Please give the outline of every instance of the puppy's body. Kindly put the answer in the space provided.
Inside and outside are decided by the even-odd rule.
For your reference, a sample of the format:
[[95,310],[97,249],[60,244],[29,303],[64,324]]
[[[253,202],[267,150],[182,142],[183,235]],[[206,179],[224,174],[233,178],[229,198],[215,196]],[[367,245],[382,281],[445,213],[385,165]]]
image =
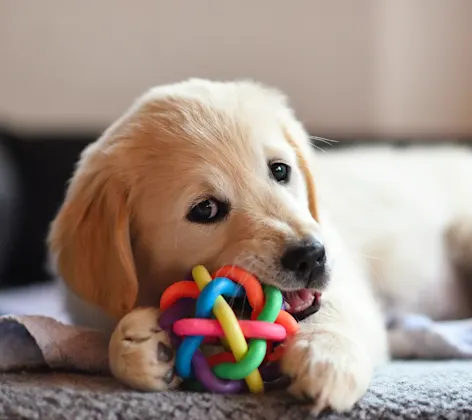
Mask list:
[[[300,332],[289,344],[281,368],[293,378],[292,393],[313,398],[315,411],[330,406],[341,411],[348,408],[364,394],[374,367],[388,358],[386,333],[381,309],[422,311],[443,318],[467,313],[467,303],[460,298],[444,246],[444,233],[459,216],[467,218],[466,200],[460,190],[446,189],[447,195],[433,207],[418,199],[420,186],[411,184],[418,166],[436,168],[426,186],[432,190],[425,196],[436,197],[435,175],[449,185],[439,172],[438,156],[398,161],[394,152],[383,150],[367,154],[360,151],[314,156],[307,135],[279,93],[251,83],[217,83],[196,80],[154,89],[143,97],[95,143],[84,152],[63,205],[51,228],[50,243],[59,273],[70,287],[69,304],[78,323],[110,330],[127,312],[140,305],[157,305],[161,292],[173,281],[183,278],[195,264],[203,263],[212,271],[223,265],[237,264],[256,274],[262,282],[274,284],[293,296],[303,289],[323,291],[321,310],[304,321]],[[456,169],[472,179],[468,153],[450,151]],[[423,300],[423,292],[434,286],[445,293],[448,302],[437,304],[432,296]],[[198,219],[206,210],[216,211],[217,223]],[[299,258],[299,251],[317,252],[317,262]],[[288,165],[290,176],[279,182],[280,164]],[[386,187],[378,173],[389,173]],[[294,246],[298,256],[293,266]]]
[[458,266],[472,265],[470,255],[462,255],[459,262],[454,255],[461,255],[463,246],[455,232],[458,227],[465,235],[472,221],[472,153],[470,148],[455,146],[419,146],[400,149],[386,147],[363,147],[319,155],[316,175],[319,183],[318,194],[321,208],[326,209],[331,221],[339,231],[347,248],[358,257],[358,262],[368,266],[369,278],[375,289],[385,311],[422,313],[436,319],[447,319],[472,316],[472,300],[463,283],[468,280],[462,277]]

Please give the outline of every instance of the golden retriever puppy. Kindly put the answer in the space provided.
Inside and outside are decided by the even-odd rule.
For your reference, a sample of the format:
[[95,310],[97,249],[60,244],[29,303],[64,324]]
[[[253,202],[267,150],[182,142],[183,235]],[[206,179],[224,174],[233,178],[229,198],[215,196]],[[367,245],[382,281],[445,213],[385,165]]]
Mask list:
[[[224,265],[238,265],[255,274],[262,283],[275,285],[283,291],[289,310],[303,319],[300,332],[288,344],[282,363],[282,370],[293,379],[290,390],[294,395],[311,399],[314,412],[329,406],[336,410],[347,410],[366,392],[374,367],[388,358],[386,331],[365,267],[345,246],[317,194],[317,163],[309,143],[309,137],[280,92],[249,82],[218,83],[201,80],[190,80],[182,83],[152,89],[141,98],[93,144],[84,151],[68,189],[65,200],[51,228],[49,242],[58,273],[69,287],[69,307],[76,322],[111,332],[120,320],[110,347],[112,370],[122,380],[140,389],[164,389],[175,382],[168,368],[171,357],[162,331],[156,328],[156,309],[133,311],[137,307],[156,306],[163,291],[173,282],[183,279],[196,264],[204,264],[211,272]],[[311,313],[321,295],[321,309],[315,314]],[[162,342],[160,357],[155,358],[157,344]],[[122,365],[113,363],[120,358],[129,360]]]

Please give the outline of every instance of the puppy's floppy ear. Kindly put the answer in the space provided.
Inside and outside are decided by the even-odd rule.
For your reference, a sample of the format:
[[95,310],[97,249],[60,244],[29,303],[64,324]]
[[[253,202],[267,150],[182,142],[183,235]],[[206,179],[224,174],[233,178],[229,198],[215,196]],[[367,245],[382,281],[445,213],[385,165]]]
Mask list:
[[311,152],[310,147],[309,138],[305,131],[298,122],[293,121],[293,122],[286,125],[284,129],[287,141],[294,150],[296,154],[299,167],[302,171],[307,189],[308,199],[308,203],[311,215],[319,223],[319,219],[317,205],[316,191],[313,173],[312,173],[310,156]]
[[71,182],[63,205],[52,224],[48,240],[51,252],[55,258],[58,271],[73,292],[86,301],[96,304],[111,316],[119,318],[131,310],[135,303],[138,291],[138,285],[130,239],[130,223],[126,189],[109,169],[97,167],[97,170],[90,170],[90,162],[79,167]]

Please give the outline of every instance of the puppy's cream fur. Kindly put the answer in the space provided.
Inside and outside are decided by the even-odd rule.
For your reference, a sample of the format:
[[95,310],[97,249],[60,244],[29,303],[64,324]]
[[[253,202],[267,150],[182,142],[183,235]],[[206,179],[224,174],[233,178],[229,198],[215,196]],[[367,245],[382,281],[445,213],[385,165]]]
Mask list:
[[[192,79],[179,84],[154,88],[136,101],[129,111],[83,152],[62,207],[52,225],[49,241],[58,271],[69,287],[69,306],[77,323],[111,330],[121,318],[137,306],[158,304],[160,294],[172,282],[183,278],[194,264],[205,264],[211,271],[226,264],[237,264],[255,273],[262,282],[276,284],[281,275],[277,263],[285,246],[310,234],[326,244],[330,274],[329,285],[323,294],[321,311],[303,322],[300,333],[289,343],[281,368],[293,378],[291,390],[295,395],[312,398],[315,412],[330,406],[338,411],[348,409],[366,392],[374,367],[388,358],[387,339],[381,309],[422,311],[437,317],[465,316],[470,307],[460,291],[443,236],[459,218],[470,221],[471,190],[458,186],[457,178],[472,180],[472,157],[462,150],[443,149],[453,166],[442,168],[440,152],[412,152],[406,157],[385,148],[374,152],[356,151],[314,156],[307,134],[279,92],[248,82],[220,83]],[[216,225],[201,226],[185,221],[186,212],[196,199],[210,195],[226,198],[233,208],[229,218]],[[292,180],[288,186],[277,185],[268,176],[267,161],[278,159],[292,165]],[[430,290],[441,290],[442,299],[439,303]]]
[[[376,147],[363,147],[320,155],[317,163],[315,177],[318,182],[318,198],[320,207],[325,208],[351,254],[355,254],[368,269],[369,278],[382,302],[383,308],[391,312],[416,312],[425,314],[435,319],[452,319],[472,316],[472,297],[464,286],[472,283],[470,272],[472,265],[472,232],[472,152],[469,148],[457,146],[425,146],[397,149],[388,146]],[[468,267],[469,275],[463,275]]]

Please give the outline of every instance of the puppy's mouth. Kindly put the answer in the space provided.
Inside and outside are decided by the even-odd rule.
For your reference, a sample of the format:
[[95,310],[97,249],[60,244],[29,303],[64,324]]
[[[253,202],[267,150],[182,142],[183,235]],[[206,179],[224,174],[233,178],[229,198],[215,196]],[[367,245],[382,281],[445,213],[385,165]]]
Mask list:
[[315,289],[309,289],[305,288],[294,291],[287,291],[283,292],[285,310],[293,315],[297,320],[301,320],[318,311],[320,307],[321,292]]
[[[320,308],[321,291],[313,289],[301,289],[294,291],[286,291],[282,292],[283,296],[283,309],[290,313],[298,322],[317,312]],[[245,299],[239,298],[231,299],[231,307],[242,317],[250,317],[251,313],[251,308],[245,301]]]
[[310,307],[320,299],[321,293],[314,289],[307,289],[305,288],[300,290],[284,292],[283,293],[285,304],[285,311],[292,313],[299,313],[305,310]]

